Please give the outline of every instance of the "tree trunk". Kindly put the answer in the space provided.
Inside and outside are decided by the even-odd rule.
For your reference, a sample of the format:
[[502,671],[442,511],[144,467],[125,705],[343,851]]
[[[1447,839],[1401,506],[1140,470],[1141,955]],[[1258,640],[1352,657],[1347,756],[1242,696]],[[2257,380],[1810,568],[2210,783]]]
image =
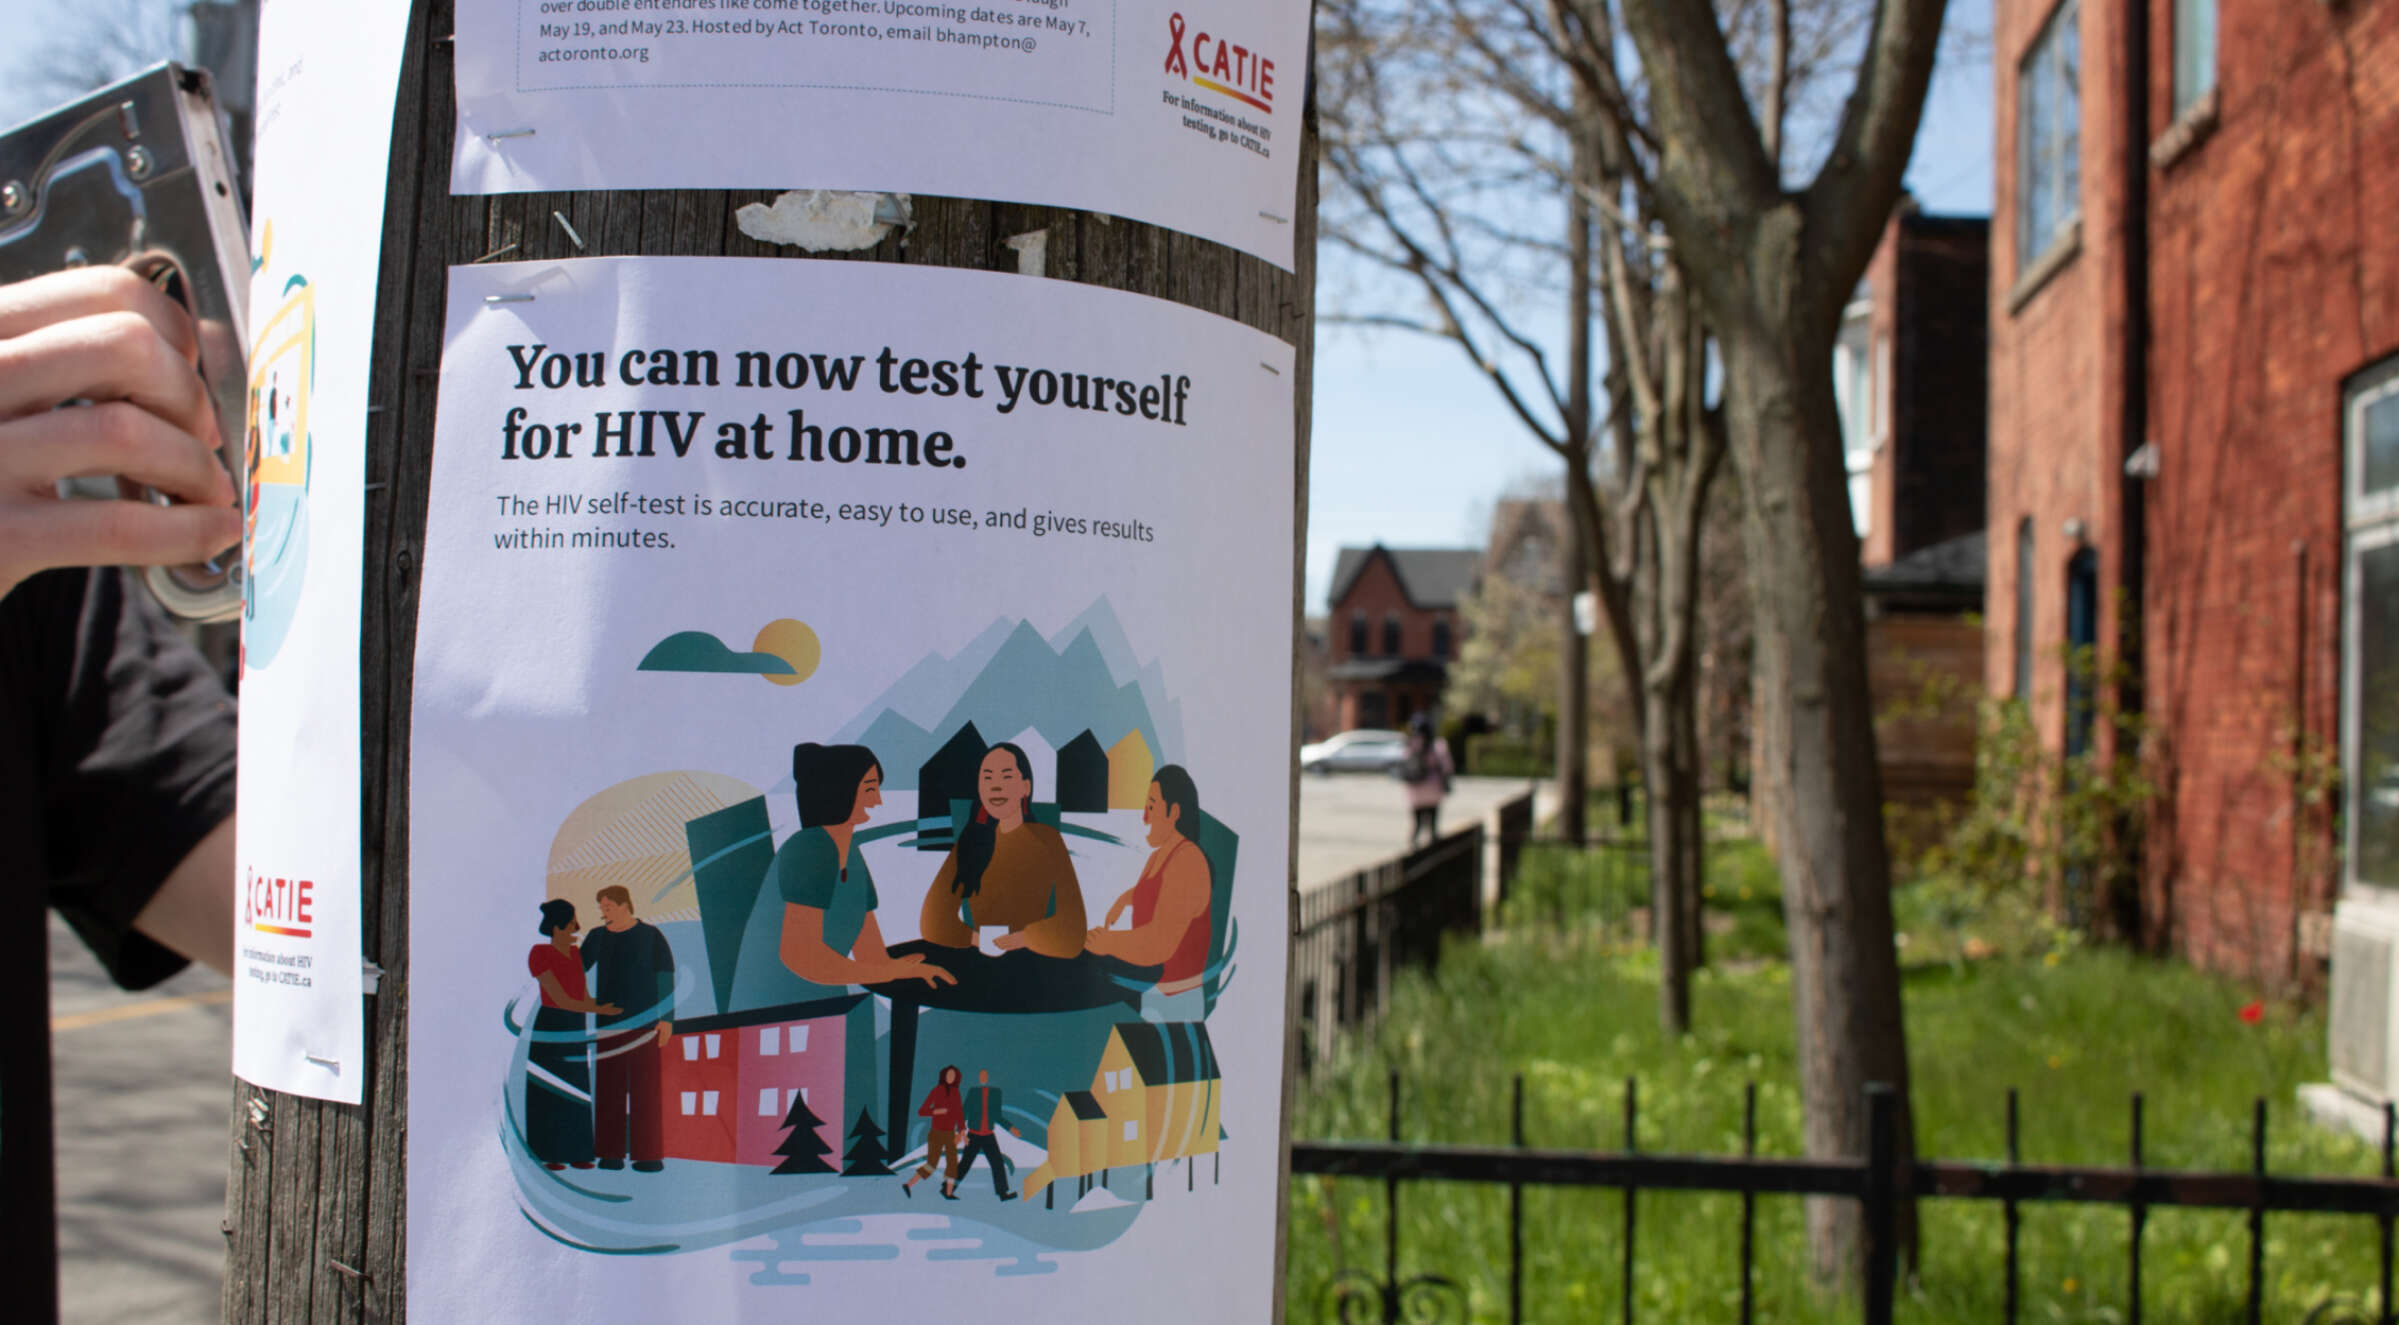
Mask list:
[[1686,663],[1670,678],[1644,688],[1649,714],[1642,740],[1643,778],[1651,793],[1646,799],[1651,873],[1652,928],[1660,963],[1660,1025],[1671,1035],[1687,1034],[1691,1024],[1690,985],[1699,954],[1694,922],[1702,882],[1703,862],[1698,830],[1700,820],[1699,773],[1692,705],[1694,698],[1694,669]]
[[[1781,324],[1763,313],[1750,323],[1717,326],[1724,355],[1730,444],[1745,496],[1744,532],[1757,612],[1758,691],[1776,706],[1757,715],[1771,758],[1773,836],[1779,841],[1808,1153],[1859,1156],[1866,1150],[1865,1084],[1884,1081],[1901,1092],[1900,1154],[1913,1154],[1898,966],[1892,936],[1889,864],[1879,814],[1883,796],[1867,685],[1858,550],[1838,447],[1840,432],[1827,371],[1829,329]],[[1828,1280],[1855,1272],[1859,1214],[1852,1201],[1812,1200],[1808,1215],[1815,1269]],[[1913,1244],[1913,1206],[1902,1206],[1903,1247]],[[1755,273],[1760,284],[1792,279],[1787,266]],[[1759,304],[1788,309],[1798,301],[1787,297]]]
[[[426,525],[436,387],[445,321],[446,269],[505,249],[512,261],[624,255],[793,256],[793,251],[747,238],[731,219],[740,204],[772,201],[772,191],[645,191],[452,196],[448,189],[455,110],[451,62],[454,0],[419,0],[412,15],[397,93],[370,391],[365,597],[361,625],[365,957],[381,969],[380,992],[369,996],[365,1102],[353,1108],[235,1085],[222,1316],[226,1321],[399,1322],[406,1320],[404,1199],[407,1078],[409,743],[418,564]],[[1298,151],[1297,276],[1229,248],[1146,224],[1073,210],[918,196],[913,229],[898,231],[854,259],[1015,272],[1020,265],[1010,237],[1046,229],[1046,276],[1166,298],[1240,321],[1296,344],[1296,546],[1304,547],[1313,296],[1315,110],[1311,98]]]

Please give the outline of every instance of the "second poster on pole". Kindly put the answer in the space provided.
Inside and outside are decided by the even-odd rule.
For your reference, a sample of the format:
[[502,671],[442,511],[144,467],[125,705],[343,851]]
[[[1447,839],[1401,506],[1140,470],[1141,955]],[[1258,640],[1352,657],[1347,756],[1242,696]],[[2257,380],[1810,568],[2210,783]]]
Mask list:
[[659,188],[884,190],[1071,207],[1134,218],[1241,249],[1290,270],[1311,12],[1305,0],[460,0],[457,16],[457,135],[452,187],[462,193]]
[[1150,1322],[1267,1319],[1273,1299],[1285,974],[1293,516],[1293,349],[1254,329],[1159,300],[1012,275],[795,260],[632,258],[452,270],[418,636],[411,793],[410,1307],[432,1319],[1047,1319],[1095,1302],[1136,1302]]

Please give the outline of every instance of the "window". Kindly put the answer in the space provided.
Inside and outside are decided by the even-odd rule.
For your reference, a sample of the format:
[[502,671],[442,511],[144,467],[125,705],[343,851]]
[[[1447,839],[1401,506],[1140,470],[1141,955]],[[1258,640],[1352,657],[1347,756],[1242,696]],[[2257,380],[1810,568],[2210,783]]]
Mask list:
[[1348,651],[1351,656],[1365,656],[1368,651],[1369,623],[1366,614],[1362,612],[1351,612],[1349,619],[1349,644]]
[[2214,89],[2216,76],[2217,0],[2175,0],[2173,24],[2173,73],[2174,113],[2179,117]]
[[2025,57],[2019,69],[2017,96],[2017,263],[2020,276],[2062,239],[2079,212],[2079,0],[2063,0]]
[[1432,654],[1437,659],[1446,659],[1452,654],[1452,625],[1447,619],[1437,619],[1432,625]]
[[1138,1123],[1134,1120],[1126,1120],[1123,1124],[1122,1138],[1127,1141],[1137,1140],[1138,1130]]
[[785,1033],[788,1051],[794,1055],[807,1053],[810,1027],[803,1025],[798,1025],[785,1028]]
[[1873,305],[1862,282],[1859,295],[1847,309],[1834,349],[1833,364],[1835,402],[1841,429],[1855,532],[1862,538],[1871,530],[1871,471],[1873,455],[1874,376],[1869,351]]
[[776,1117],[780,1112],[778,1105],[778,1090],[773,1087],[762,1088],[760,1094],[758,1112],[761,1117]]
[[720,1036],[714,1033],[710,1033],[705,1036],[705,1056],[712,1060],[719,1058],[721,1049]]
[[698,1061],[700,1042],[697,1037],[687,1037],[681,1041],[683,1056],[686,1061]]
[[775,1056],[780,1054],[780,1027],[767,1027],[761,1029],[759,1039],[759,1053],[763,1056]]
[[1396,657],[1402,652],[1402,621],[1398,613],[1387,614],[1383,624],[1382,641],[1382,652],[1385,656]]
[[2343,648],[2343,770],[2349,803],[2346,876],[2350,883],[2399,888],[2399,358],[2368,372],[2350,388],[2343,415],[2347,458],[2347,524]]
[[2019,523],[2016,565],[2016,599],[2014,684],[2013,697],[2021,702],[2030,702],[2034,654],[2033,635],[2036,603],[2035,538],[2033,520],[2027,515]]
[[697,1104],[697,1093],[692,1091],[682,1091],[680,1095],[680,1107],[682,1115],[691,1116],[696,1112]]
[[712,1117],[717,1116],[720,1095],[718,1091],[706,1091],[701,1093],[701,1115]]

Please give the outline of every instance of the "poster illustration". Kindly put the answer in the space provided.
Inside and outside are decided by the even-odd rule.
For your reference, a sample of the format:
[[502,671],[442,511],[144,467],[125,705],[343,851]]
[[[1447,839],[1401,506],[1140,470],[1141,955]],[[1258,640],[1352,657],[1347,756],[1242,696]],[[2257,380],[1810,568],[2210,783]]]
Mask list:
[[362,1098],[365,1057],[360,912],[359,648],[368,380],[391,121],[408,6],[396,0],[347,5],[277,0],[261,16],[245,483],[241,694],[233,1070],[258,1086],[353,1104]]
[[1311,7],[1302,0],[460,0],[457,15],[458,124],[452,186],[457,193],[660,188],[818,188],[895,191],[1067,206],[1135,218],[1239,248],[1289,270]]
[[1255,1320],[1271,1312],[1281,1091],[1293,539],[1291,347],[1258,331],[1158,300],[1007,274],[781,259],[623,258],[452,269],[419,628],[411,770],[410,1304],[440,1319],[885,1319],[904,1313],[1014,1321],[1137,1292],[1149,1322]]

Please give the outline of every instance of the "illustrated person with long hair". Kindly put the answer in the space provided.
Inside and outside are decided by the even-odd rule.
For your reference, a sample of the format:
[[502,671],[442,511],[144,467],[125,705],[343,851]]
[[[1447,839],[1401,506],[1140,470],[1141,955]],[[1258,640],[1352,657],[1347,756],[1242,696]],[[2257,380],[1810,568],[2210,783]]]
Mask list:
[[854,833],[881,803],[882,768],[873,753],[863,746],[802,743],[793,748],[793,774],[801,826],[776,853],[769,877],[784,901],[779,953],[784,966],[823,995],[839,994],[849,986],[915,978],[932,985],[955,983],[955,976],[917,955],[889,955],[874,913],[879,901],[866,859],[855,847]]
[[903,1195],[908,1197],[913,1186],[933,1173],[938,1161],[944,1176],[940,1194],[946,1199],[956,1200],[955,1188],[959,1173],[958,1135],[963,1126],[963,1106],[960,1087],[962,1072],[956,1065],[947,1065],[940,1070],[936,1083],[920,1106],[917,1115],[931,1119],[925,1160],[903,1184]]
[[[1211,941],[1212,868],[1195,840],[1200,818],[1198,794],[1190,774],[1178,764],[1160,768],[1149,787],[1143,813],[1147,842],[1153,849],[1136,884],[1113,902],[1102,925],[1087,935],[1087,950],[1137,966],[1160,966],[1157,985],[1143,992],[1142,1015],[1148,1021],[1198,1021],[1206,1016],[1203,986]],[[1133,927],[1122,931],[1110,928],[1129,909]]]
[[525,1141],[533,1156],[551,1170],[593,1167],[594,1137],[585,1031],[587,1014],[614,1015],[623,1011],[618,1005],[592,1001],[574,939],[580,928],[572,902],[554,898],[540,905],[542,942],[530,950],[527,967],[540,983],[541,1002],[534,1019],[525,1107]]
[[1005,741],[990,748],[978,768],[976,811],[928,890],[920,917],[920,933],[931,943],[960,948],[974,948],[980,928],[997,925],[1007,930],[994,941],[1003,952],[1021,948],[1052,958],[1072,958],[1083,953],[1087,934],[1086,912],[1072,862],[1059,829],[1030,818],[1034,786],[1030,763],[1022,749]]

